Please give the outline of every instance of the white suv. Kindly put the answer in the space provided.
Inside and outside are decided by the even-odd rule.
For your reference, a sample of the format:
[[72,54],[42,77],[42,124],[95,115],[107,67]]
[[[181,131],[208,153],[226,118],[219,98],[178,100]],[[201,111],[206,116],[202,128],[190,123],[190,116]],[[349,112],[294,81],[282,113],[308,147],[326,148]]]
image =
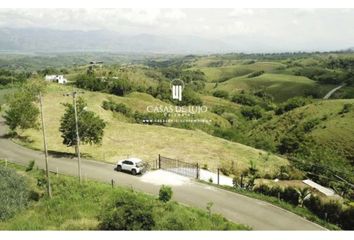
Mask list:
[[143,173],[146,169],[146,165],[141,159],[135,158],[130,158],[122,160],[121,160],[117,162],[117,165],[116,170],[119,171],[125,171],[129,172],[134,175]]

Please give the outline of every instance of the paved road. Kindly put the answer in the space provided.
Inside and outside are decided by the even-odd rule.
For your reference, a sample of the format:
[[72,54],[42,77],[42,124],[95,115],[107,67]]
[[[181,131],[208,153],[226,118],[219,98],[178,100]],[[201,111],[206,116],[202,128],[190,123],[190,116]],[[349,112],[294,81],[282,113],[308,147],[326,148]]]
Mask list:
[[323,98],[324,100],[325,98],[325,100],[330,98],[332,94],[341,88],[345,86],[345,84],[343,84],[341,85],[337,87],[336,87],[328,92]]
[[[257,230],[325,230],[322,227],[287,211],[262,201],[246,197],[242,195],[230,192],[193,181],[189,183],[181,186],[173,186],[173,199],[179,202],[192,206],[199,207],[204,209],[209,201],[214,203],[212,210],[221,214],[234,222],[246,224]],[[123,173],[113,172],[114,166],[110,164],[88,160],[82,160],[82,168],[83,176],[88,178],[106,182],[110,182],[112,178],[116,183],[122,186],[127,186],[151,194],[158,195],[159,185],[144,182],[138,177]],[[0,118],[0,159],[6,159],[11,162],[25,165],[31,160],[36,160],[37,167],[44,168],[43,154],[37,151],[31,150],[16,144],[10,140],[3,137],[7,130],[1,117]],[[77,160],[64,157],[55,157],[51,156],[49,159],[50,170],[55,172],[58,168],[60,174],[77,175]]]

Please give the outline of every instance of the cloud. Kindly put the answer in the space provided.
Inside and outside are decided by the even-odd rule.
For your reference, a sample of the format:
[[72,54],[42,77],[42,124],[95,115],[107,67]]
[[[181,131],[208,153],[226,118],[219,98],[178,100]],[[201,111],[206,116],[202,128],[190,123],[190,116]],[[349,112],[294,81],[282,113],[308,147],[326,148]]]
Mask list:
[[104,30],[113,31],[125,34],[138,34],[142,33],[160,35],[193,35],[209,39],[230,40],[237,41],[238,38],[247,39],[251,42],[262,42],[268,46],[281,46],[287,49],[316,49],[320,46],[327,49],[340,49],[354,45],[354,9],[153,9],[146,9],[0,9],[0,27],[31,28],[45,28],[65,30]]

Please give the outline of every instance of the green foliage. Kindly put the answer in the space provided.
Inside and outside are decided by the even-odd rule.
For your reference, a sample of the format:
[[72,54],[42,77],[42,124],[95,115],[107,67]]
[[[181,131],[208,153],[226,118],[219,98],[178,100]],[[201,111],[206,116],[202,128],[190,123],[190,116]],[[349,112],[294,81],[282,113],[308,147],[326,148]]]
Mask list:
[[133,91],[133,86],[130,81],[126,78],[121,78],[117,79],[113,79],[109,87],[110,88],[109,92],[116,95],[121,96],[123,96]]
[[8,104],[9,108],[5,112],[4,118],[6,123],[10,129],[14,131],[19,128],[20,129],[24,129],[33,128],[37,127],[38,121],[39,112],[38,108],[35,103],[39,94],[39,92],[43,92],[45,89],[45,82],[35,79],[33,79],[25,84],[16,92],[8,97]]
[[246,119],[251,120],[255,119],[259,119],[263,117],[263,112],[262,108],[257,105],[258,106],[252,106],[254,107],[248,106],[243,106],[241,109],[241,113]]
[[32,171],[35,165],[35,161],[33,160],[31,161],[30,161],[26,169],[26,172],[31,171]]
[[312,131],[312,129],[316,127],[320,122],[320,119],[316,118],[309,120],[305,122],[304,121],[303,128],[304,132],[307,133],[311,131]]
[[256,98],[253,96],[248,94],[242,93],[240,94],[236,94],[232,97],[232,101],[239,104],[244,105],[251,106],[255,106],[257,102]]
[[305,105],[310,103],[311,102],[310,99],[302,97],[295,97],[287,100],[286,102],[279,106],[277,110],[276,109],[276,114],[279,115],[292,110],[299,107],[305,106]]
[[182,106],[192,105],[196,105],[200,106],[204,104],[203,103],[199,95],[189,87],[185,87],[182,94],[182,101],[180,101],[176,102],[177,105]]
[[30,194],[29,188],[26,179],[22,176],[18,175],[14,170],[0,166],[0,193],[1,191],[0,198],[0,221],[3,221],[12,217],[18,212],[24,209],[28,205]]
[[127,106],[123,103],[116,103],[111,100],[107,101],[103,101],[102,106],[105,110],[108,110],[121,113],[129,117],[132,112],[132,110]]
[[229,97],[229,92],[228,92],[224,90],[217,90],[213,92],[213,96],[220,98],[228,99]]
[[75,82],[77,87],[78,87],[92,91],[102,91],[106,89],[107,89],[107,82],[100,78],[96,77],[96,75],[94,74],[81,74],[77,76],[76,75]]
[[125,196],[118,196],[113,205],[105,209],[103,213],[99,217],[100,222],[99,227],[102,230],[152,230],[155,225],[155,220],[154,220],[152,211],[153,207],[152,203],[143,199],[139,199],[136,195],[132,194],[128,194]]
[[[77,101],[78,128],[79,130],[80,142],[83,144],[97,144],[101,143],[106,123],[100,118],[94,112],[85,110],[87,105],[83,99],[79,98]],[[75,146],[77,142],[76,134],[75,117],[74,109],[73,104],[64,104],[65,108],[65,112],[61,119],[59,129],[62,134],[63,144],[70,146]]]
[[263,74],[264,73],[266,73],[262,70],[258,71],[256,71],[252,73],[247,76],[248,78],[252,78],[257,77]]
[[353,107],[353,104],[346,103],[345,105],[344,103],[342,110],[338,113],[343,114],[350,112],[350,111]]
[[299,149],[301,144],[301,139],[297,136],[293,134],[289,134],[288,136],[285,136],[280,139],[280,142],[278,146],[278,151],[282,154],[287,154],[292,153]]
[[173,191],[172,193],[172,188],[168,186],[162,185],[159,191],[159,200],[163,202],[168,202],[172,197]]
[[31,99],[19,92],[14,94],[9,100],[8,105],[9,105],[9,109],[5,111],[5,116],[4,114],[5,122],[9,127],[14,132],[17,128],[22,129],[35,128],[38,124],[37,120],[39,115],[39,111],[37,107]]

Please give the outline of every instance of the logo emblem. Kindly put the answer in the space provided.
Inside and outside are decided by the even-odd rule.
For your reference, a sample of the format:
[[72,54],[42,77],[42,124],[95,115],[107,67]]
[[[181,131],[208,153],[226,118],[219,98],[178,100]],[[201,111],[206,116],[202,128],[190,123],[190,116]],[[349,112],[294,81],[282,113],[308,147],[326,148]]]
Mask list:
[[182,94],[184,87],[184,82],[182,80],[178,79],[175,79],[171,81],[170,86],[172,93],[172,99],[176,99],[177,100],[182,101]]

